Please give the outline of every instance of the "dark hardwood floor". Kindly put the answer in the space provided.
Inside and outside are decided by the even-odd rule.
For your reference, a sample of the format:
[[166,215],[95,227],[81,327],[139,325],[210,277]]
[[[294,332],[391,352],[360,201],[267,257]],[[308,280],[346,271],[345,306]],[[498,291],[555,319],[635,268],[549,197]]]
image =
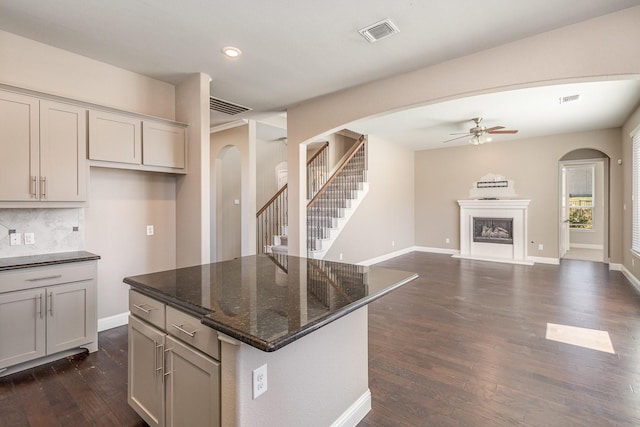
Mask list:
[[[419,272],[420,278],[369,305],[369,377],[373,408],[359,426],[640,426],[640,296],[620,272],[611,272],[605,264],[568,260],[557,266],[537,264],[533,267],[456,259],[443,255],[415,252],[384,262],[380,266]],[[126,395],[127,334],[126,326],[99,333],[100,352],[66,359],[0,379],[0,426],[144,426],[144,422],[127,406]],[[547,322],[608,331],[616,354],[610,354],[545,339]]]

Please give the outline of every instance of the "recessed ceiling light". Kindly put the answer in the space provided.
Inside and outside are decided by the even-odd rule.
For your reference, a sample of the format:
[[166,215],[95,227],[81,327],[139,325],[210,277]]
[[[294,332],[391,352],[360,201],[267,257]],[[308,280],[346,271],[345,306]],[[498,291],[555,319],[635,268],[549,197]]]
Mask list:
[[230,58],[235,58],[239,57],[242,53],[240,49],[234,47],[228,46],[229,47],[224,47],[222,50],[223,54]]

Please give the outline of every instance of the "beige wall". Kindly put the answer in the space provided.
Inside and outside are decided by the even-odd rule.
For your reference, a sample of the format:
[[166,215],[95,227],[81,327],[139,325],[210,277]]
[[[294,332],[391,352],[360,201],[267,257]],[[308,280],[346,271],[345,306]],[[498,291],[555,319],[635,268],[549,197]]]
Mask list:
[[[98,266],[98,318],[102,319],[128,312],[128,286],[122,282],[123,277],[175,268],[176,255],[175,208],[175,177],[165,174],[91,167],[90,200],[85,212],[85,249],[101,256]],[[154,236],[146,236],[146,225],[154,225]]]
[[[127,301],[127,287],[121,281],[126,276],[175,267],[176,251],[176,177],[171,175],[102,169],[92,167],[90,171],[89,201],[85,213],[84,237],[83,248],[96,253],[103,258],[98,263],[98,307],[99,327],[126,323]],[[0,83],[134,112],[174,119],[176,110],[174,86],[166,83],[75,54],[5,32],[0,30]],[[155,236],[146,236],[146,224],[155,225]],[[48,226],[45,221],[37,220],[36,228]],[[103,322],[113,316],[118,318],[111,323]],[[205,115],[209,111],[205,105]]]
[[[478,146],[467,146],[416,152],[415,162],[416,180],[415,197],[416,211],[415,244],[418,246],[459,250],[459,207],[456,200],[469,198],[469,193],[472,183],[488,173],[503,175],[515,182],[515,189],[519,198],[531,199],[528,218],[529,256],[558,258],[559,214],[559,173],[558,162],[566,153],[581,148],[589,148],[602,151],[612,159],[611,179],[611,220],[610,253],[612,262],[621,262],[621,232],[616,224],[620,224],[621,208],[622,169],[616,162],[621,157],[620,142],[620,128],[504,142],[495,142]],[[545,247],[542,251],[538,250],[539,243]],[[445,243],[445,238],[450,238],[450,244]]]
[[241,256],[241,203],[235,204],[235,200],[241,201],[241,154],[236,146],[227,146],[215,160],[214,166],[216,183],[215,194],[215,228],[212,228],[216,237],[212,236],[212,242],[215,242],[215,261],[223,261],[233,259]]
[[622,190],[622,216],[621,220],[622,228],[621,250],[622,258],[621,262],[626,269],[634,275],[636,279],[640,280],[640,258],[631,252],[632,224],[632,193],[633,189],[632,174],[632,145],[631,132],[640,127],[640,108],[638,108],[627,121],[622,130],[622,165],[624,180],[624,184]]
[[337,261],[342,252],[344,262],[358,262],[384,255],[390,252],[414,246],[414,152],[398,145],[370,135],[368,141],[368,175],[369,191],[366,196],[326,255],[324,259]]
[[4,31],[0,32],[0,83],[120,109],[171,119],[175,119],[175,89],[173,85],[76,54],[12,34]]
[[275,167],[282,162],[287,162],[287,145],[279,141],[267,141],[258,139],[256,142],[256,205],[259,210],[278,191],[276,178]]
[[[640,55],[634,55],[629,43],[640,39],[640,7],[636,7],[531,37],[419,70],[314,99],[300,104],[288,110],[289,164],[290,177],[305,173],[299,152],[294,146],[321,134],[347,127],[350,122],[375,115],[419,105],[485,92],[565,81],[590,80],[640,74]],[[290,179],[289,217],[290,253],[295,254],[304,249],[306,235],[304,211],[301,207],[300,189],[295,186],[306,184],[303,176],[301,181]],[[552,240],[546,232],[537,237]],[[443,236],[437,236],[437,244],[441,243]]]

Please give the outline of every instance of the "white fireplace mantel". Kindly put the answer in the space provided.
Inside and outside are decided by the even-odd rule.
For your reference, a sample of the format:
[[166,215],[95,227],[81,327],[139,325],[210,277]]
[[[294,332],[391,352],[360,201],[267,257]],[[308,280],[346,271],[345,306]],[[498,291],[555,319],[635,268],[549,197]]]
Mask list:
[[[457,200],[460,207],[460,253],[453,257],[520,264],[533,265],[533,262],[528,259],[527,250],[527,212],[530,200],[524,199],[502,199],[496,200],[474,199],[472,200]],[[473,235],[473,218],[513,218],[513,244],[501,244],[481,242],[474,242]]]

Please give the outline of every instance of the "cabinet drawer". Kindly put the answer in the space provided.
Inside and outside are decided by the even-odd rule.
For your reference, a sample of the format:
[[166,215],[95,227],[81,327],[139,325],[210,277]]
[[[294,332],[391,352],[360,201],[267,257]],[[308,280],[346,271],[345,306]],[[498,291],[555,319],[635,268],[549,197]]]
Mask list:
[[148,322],[163,330],[165,329],[165,305],[157,300],[142,294],[133,290],[129,290],[129,309],[131,314]]
[[185,313],[172,307],[168,306],[166,315],[167,319],[166,324],[166,329],[169,334],[194,347],[214,358],[219,360],[219,343],[216,331],[202,324],[200,319],[194,316]]
[[0,272],[0,293],[48,286],[57,284],[74,282],[94,279],[96,276],[96,262],[92,261],[78,263],[39,267],[34,267]]

